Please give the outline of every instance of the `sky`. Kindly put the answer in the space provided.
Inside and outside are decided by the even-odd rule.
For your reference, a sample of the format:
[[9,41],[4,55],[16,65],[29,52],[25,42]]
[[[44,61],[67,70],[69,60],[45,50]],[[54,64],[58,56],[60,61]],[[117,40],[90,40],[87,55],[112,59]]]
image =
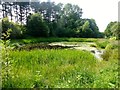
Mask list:
[[[99,31],[104,32],[104,31],[109,23],[112,21],[118,21],[118,3],[120,0],[50,0],[48,0],[52,2],[53,1],[57,4],[57,3],[61,3],[60,2],[64,4],[69,3],[78,5],[79,7],[83,9],[83,13],[82,18],[87,18],[92,19],[90,18],[95,19],[96,22],[98,27],[99,27]],[[44,1],[48,1],[46,0],[41,0]]]

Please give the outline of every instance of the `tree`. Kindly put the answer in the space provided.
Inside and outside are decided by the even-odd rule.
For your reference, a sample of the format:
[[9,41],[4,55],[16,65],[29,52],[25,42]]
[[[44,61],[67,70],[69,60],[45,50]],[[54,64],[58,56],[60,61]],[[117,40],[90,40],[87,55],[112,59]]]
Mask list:
[[76,20],[81,18],[82,14],[82,9],[77,5],[73,5],[69,3],[65,5],[63,9],[63,15],[67,17],[72,17],[72,19]]
[[81,18],[82,14],[82,10],[79,6],[70,4],[69,3],[65,5],[62,11],[62,16],[60,17],[65,19],[64,20],[65,26],[69,26],[71,28],[77,28],[74,26],[76,26],[74,22],[75,22]]
[[114,22],[110,22],[107,26],[107,27],[104,32],[106,37],[111,37],[112,36],[111,27],[113,26]]
[[[10,17],[10,20],[13,21],[13,20],[17,22],[20,22],[21,24],[25,23],[23,22],[26,21],[26,17],[30,14],[28,13],[30,9],[30,5],[28,4],[30,4],[30,0],[27,0],[27,2],[19,2],[19,0],[13,0],[9,2],[10,1],[2,0],[0,4],[1,6],[2,4],[2,13],[3,15],[2,16],[3,18],[8,17]],[[16,19],[13,19],[14,18]]]
[[22,26],[25,22],[27,18],[28,14],[29,15],[28,11],[29,13],[30,7],[29,6],[30,2],[16,2],[14,3],[15,5],[16,12],[15,10],[17,20],[21,23]]
[[29,35],[36,37],[45,37],[49,36],[49,30],[48,26],[47,26],[42,18],[42,16],[38,13],[36,13],[30,16],[29,17],[27,21],[28,21],[27,24],[27,30]]
[[88,20],[90,23],[90,27],[92,31],[92,35],[90,35],[94,38],[95,38],[102,36],[98,34],[103,34],[99,32],[99,29],[97,25],[95,20],[93,19],[88,19]]
[[34,0],[31,0],[31,5],[30,3],[31,8],[34,13],[39,13],[40,6],[40,2],[41,1],[37,0],[34,2]]
[[89,21],[86,21],[82,27],[82,31],[83,37],[92,37],[92,28],[91,30]]
[[39,13],[41,13],[44,18],[44,19],[50,30],[50,36],[55,36],[55,33],[54,33],[56,29],[56,26],[54,25],[57,25],[59,17],[60,17],[61,8],[61,4],[57,4],[57,5],[53,2],[44,2],[40,3],[39,7],[40,5],[39,9]]
[[[77,28],[76,30],[77,26],[75,22],[76,22],[76,21],[81,19],[82,14],[82,10],[79,6],[70,4],[69,3],[65,5],[61,8],[60,17],[58,20],[57,26],[59,27],[55,30],[58,31],[57,34],[58,35],[62,35],[68,37],[75,37],[76,36]],[[60,31],[64,33],[60,34],[59,33],[61,32]]]
[[76,36],[79,37],[85,37],[90,38],[88,37],[92,38],[101,37],[102,35],[103,34],[99,32],[99,29],[94,19],[79,19],[81,20],[77,20],[75,23],[77,28],[76,27],[77,32],[76,30]]
[[107,27],[104,32],[106,37],[110,38],[111,37],[115,37],[119,38],[120,33],[119,32],[119,26],[120,26],[119,22],[115,21],[116,22],[110,22],[107,26]]
[[111,28],[112,31],[110,32],[114,33],[112,35],[116,37],[117,37],[118,33],[117,30],[118,32],[118,23],[117,22],[115,23],[114,24]]
[[[46,37],[50,36],[52,37],[56,36],[61,37],[81,37],[94,38],[103,36],[103,33],[100,33],[96,23],[94,19],[83,19],[81,18],[82,14],[83,13],[81,8],[77,5],[73,5],[69,3],[64,5],[62,3],[56,4],[53,2],[40,2],[40,0],[36,0],[38,2],[33,2],[34,0],[26,0],[29,2],[19,2],[19,0],[14,0],[16,1],[12,3],[10,2],[1,2],[2,6],[3,17],[11,17],[9,20],[11,19],[11,21],[15,20],[17,24],[11,24],[9,25],[13,26],[14,37],[13,38],[17,37],[15,34],[19,36],[22,35],[19,33],[25,29],[21,28],[24,27],[26,24],[27,30],[27,32],[26,33],[32,36],[41,37]],[[111,32],[112,35],[116,36],[118,32],[117,27],[116,29],[117,24],[116,24],[112,26],[114,27],[109,27],[113,29]],[[5,24],[6,22],[5,27],[3,23],[4,30],[7,30],[8,26],[9,22],[8,23],[6,19]],[[110,31],[109,29],[107,32]],[[110,36],[109,34],[108,36]],[[30,11],[32,12],[29,12]],[[22,25],[19,25],[20,24]],[[112,34],[113,33],[115,34]]]

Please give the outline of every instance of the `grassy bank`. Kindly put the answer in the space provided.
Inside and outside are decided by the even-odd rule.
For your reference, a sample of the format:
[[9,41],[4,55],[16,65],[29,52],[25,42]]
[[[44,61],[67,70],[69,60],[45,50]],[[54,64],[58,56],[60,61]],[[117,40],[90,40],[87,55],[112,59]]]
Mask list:
[[38,88],[36,87],[45,88],[113,88],[118,87],[118,78],[117,80],[118,71],[117,67],[118,67],[117,61],[117,57],[115,56],[117,52],[115,50],[115,54],[111,55],[111,57],[109,61],[106,61],[98,62],[90,52],[74,50],[69,50],[63,49],[64,50],[55,49],[57,50],[50,49],[52,50],[46,49],[47,50],[40,49],[42,50],[20,51],[11,51],[10,54],[10,71],[8,81],[4,80],[4,74],[5,74],[4,69],[2,69],[4,73],[3,72],[3,87],[30,88]]

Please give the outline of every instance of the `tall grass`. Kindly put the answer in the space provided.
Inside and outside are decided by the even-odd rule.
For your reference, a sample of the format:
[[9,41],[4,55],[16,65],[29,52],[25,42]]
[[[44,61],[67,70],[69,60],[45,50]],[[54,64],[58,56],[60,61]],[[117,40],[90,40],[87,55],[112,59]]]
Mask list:
[[[44,50],[40,49],[42,50],[21,51],[11,51],[10,56],[11,59],[13,64],[11,68],[13,68],[11,73],[14,73],[11,75],[11,79],[9,80],[9,84],[10,85],[6,86],[6,82],[3,82],[3,87],[30,88],[38,88],[36,87],[43,88],[96,88],[100,87],[107,88],[113,88],[118,87],[117,82],[118,84],[117,75],[117,71],[118,73],[117,66],[117,60],[115,59],[112,60],[107,62],[105,61],[101,62],[97,62],[97,61],[94,57],[90,52],[75,50],[66,50],[68,49],[58,50],[60,49],[55,50],[51,49],[51,50],[48,49]],[[111,64],[112,66],[112,67],[110,66]]]
[[105,49],[105,48],[109,43],[110,42],[106,40],[100,41],[98,40],[96,43],[99,48]]

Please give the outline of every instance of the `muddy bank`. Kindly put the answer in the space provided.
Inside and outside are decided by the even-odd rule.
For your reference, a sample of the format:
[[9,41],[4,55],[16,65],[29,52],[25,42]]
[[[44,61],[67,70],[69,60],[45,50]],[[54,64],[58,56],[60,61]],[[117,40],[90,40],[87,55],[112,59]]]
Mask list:
[[27,50],[40,49],[60,49],[71,48],[73,46],[68,46],[56,45],[52,45],[48,43],[40,43],[36,44],[32,44],[20,45],[14,45],[14,50]]

